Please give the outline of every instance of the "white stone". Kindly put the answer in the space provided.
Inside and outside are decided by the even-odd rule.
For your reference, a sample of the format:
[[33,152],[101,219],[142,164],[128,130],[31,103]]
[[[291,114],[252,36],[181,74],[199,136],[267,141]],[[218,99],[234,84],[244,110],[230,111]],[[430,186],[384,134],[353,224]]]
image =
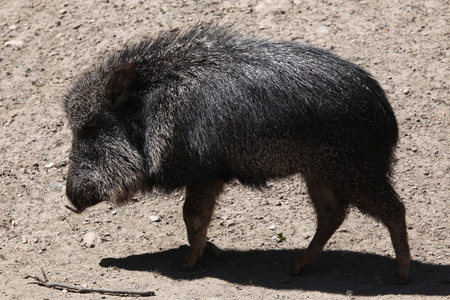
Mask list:
[[20,40],[10,40],[4,43],[5,46],[13,46],[22,47],[24,43],[24,41]]
[[158,222],[161,221],[160,217],[158,216],[151,216],[149,217],[150,221],[154,222]]
[[95,241],[96,243],[97,236],[95,232],[87,232],[84,236],[83,238],[82,245],[86,246],[87,248],[91,248],[95,246]]

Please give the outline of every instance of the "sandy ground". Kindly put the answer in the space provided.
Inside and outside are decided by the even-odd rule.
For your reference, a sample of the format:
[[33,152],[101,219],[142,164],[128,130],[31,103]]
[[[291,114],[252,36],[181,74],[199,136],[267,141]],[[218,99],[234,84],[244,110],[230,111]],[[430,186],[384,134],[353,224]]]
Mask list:
[[[409,1],[281,0],[272,5],[270,0],[218,1],[169,0],[139,1],[101,0],[87,1],[1,0],[0,6],[0,299],[116,299],[120,296],[71,293],[30,284],[33,280],[24,278],[24,273],[39,274],[43,266],[50,281],[82,287],[156,291],[156,299],[344,299],[370,297],[381,299],[448,299],[450,292],[449,150],[450,18],[450,1],[439,0]],[[271,183],[271,188],[264,191],[247,189],[237,183],[229,184],[220,198],[209,233],[210,240],[224,250],[221,259],[205,257],[194,272],[182,272],[181,267],[187,244],[181,211],[183,193],[138,195],[134,204],[118,208],[103,202],[80,215],[72,214],[62,206],[71,136],[61,105],[61,96],[76,76],[106,54],[127,42],[139,40],[162,30],[199,23],[229,24],[240,32],[277,40],[292,40],[328,49],[368,69],[385,88],[399,121],[401,141],[398,148],[398,161],[395,174],[397,188],[407,208],[407,220],[412,252],[411,283],[405,286],[390,285],[389,280],[395,270],[394,255],[387,230],[378,222],[354,210],[330,241],[320,259],[301,276],[289,277],[295,257],[299,256],[311,240],[315,230],[315,218],[303,184],[297,176]],[[272,237],[282,232],[286,241],[278,242]],[[160,222],[151,221],[150,216],[159,216]]]

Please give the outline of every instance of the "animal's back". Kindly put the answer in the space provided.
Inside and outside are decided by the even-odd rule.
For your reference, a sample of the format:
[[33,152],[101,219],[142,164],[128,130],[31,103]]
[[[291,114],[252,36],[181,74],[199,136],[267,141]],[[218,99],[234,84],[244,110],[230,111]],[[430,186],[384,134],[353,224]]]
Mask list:
[[284,176],[299,172],[308,173],[324,172],[327,167],[320,164],[331,164],[350,171],[349,163],[359,168],[376,168],[382,173],[389,173],[392,157],[398,134],[396,121],[391,107],[382,89],[372,76],[357,66],[323,50],[292,43],[278,43],[244,38],[220,31],[198,30],[177,38],[177,42],[161,53],[171,53],[170,48],[174,47],[186,55],[178,55],[165,71],[178,83],[189,82],[190,88],[186,89],[186,84],[177,84],[183,87],[181,98],[185,101],[186,113],[182,115],[177,127],[180,143],[190,145],[186,152],[193,164],[202,163],[221,172],[223,176],[240,178],[242,182],[256,185],[263,184],[267,178]]

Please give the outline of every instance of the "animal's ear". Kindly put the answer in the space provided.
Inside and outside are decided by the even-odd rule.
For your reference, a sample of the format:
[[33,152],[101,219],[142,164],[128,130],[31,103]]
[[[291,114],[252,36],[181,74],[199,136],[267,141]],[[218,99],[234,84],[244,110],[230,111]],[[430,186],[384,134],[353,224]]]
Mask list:
[[115,68],[109,73],[106,88],[106,93],[109,101],[108,105],[110,106],[108,108],[112,111],[116,110],[124,102],[128,101],[135,70],[135,63],[126,63]]

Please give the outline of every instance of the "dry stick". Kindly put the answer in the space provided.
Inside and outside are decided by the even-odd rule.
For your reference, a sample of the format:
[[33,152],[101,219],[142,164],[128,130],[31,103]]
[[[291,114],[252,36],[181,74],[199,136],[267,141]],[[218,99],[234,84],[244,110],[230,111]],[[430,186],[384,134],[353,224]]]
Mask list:
[[41,268],[42,274],[43,274],[43,278],[36,275],[32,275],[26,274],[24,279],[32,278],[39,282],[31,282],[36,284],[50,288],[53,288],[61,290],[67,290],[72,292],[83,293],[96,293],[118,295],[122,295],[145,296],[155,296],[155,293],[152,291],[139,291],[117,290],[101,289],[89,288],[85,288],[77,287],[59,283],[49,283],[43,268]]

